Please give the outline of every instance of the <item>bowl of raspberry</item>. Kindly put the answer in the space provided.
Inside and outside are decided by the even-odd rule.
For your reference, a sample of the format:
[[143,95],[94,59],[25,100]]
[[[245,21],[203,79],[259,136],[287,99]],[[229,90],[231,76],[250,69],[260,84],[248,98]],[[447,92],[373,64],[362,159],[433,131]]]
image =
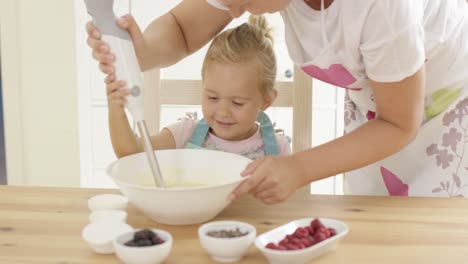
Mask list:
[[337,247],[339,241],[348,233],[349,229],[346,224],[339,220],[326,218],[303,218],[288,223],[266,232],[258,236],[255,241],[255,245],[269,261],[269,263],[279,264],[284,263],[294,263],[296,264],[307,263],[323,254],[333,250]]

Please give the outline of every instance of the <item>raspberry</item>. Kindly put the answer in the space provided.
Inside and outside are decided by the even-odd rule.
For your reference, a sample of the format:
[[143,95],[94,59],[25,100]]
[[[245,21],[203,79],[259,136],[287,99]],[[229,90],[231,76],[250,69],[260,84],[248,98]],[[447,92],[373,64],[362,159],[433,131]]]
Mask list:
[[298,238],[304,238],[308,236],[309,236],[309,231],[305,228],[299,227],[299,229],[298,227],[294,233],[294,237],[295,236]]
[[306,247],[310,247],[312,244],[312,242],[309,237],[305,238],[301,238],[300,240],[302,244]]
[[282,240],[279,242],[279,245],[286,247],[286,245],[290,244],[289,243],[289,240],[286,238]]
[[268,243],[265,247],[271,249],[277,250],[279,248],[273,243],[272,242]]
[[309,241],[310,239],[311,245],[311,246],[315,245],[317,242],[313,236],[308,237]]
[[330,237],[330,232],[328,228],[324,227],[319,227],[316,231],[316,232],[323,233],[327,239],[328,238]]
[[294,237],[294,239],[293,237],[290,241],[291,244],[293,244],[297,245],[302,244],[299,238]]
[[296,245],[292,244],[287,244],[286,246],[287,250],[297,250],[300,248]]
[[318,243],[326,239],[326,238],[325,234],[321,232],[318,232],[314,234],[314,238],[316,242],[317,243]]
[[310,226],[315,230],[320,227],[324,227],[324,226],[318,218],[314,218],[316,219],[312,220]]
[[278,245],[277,248],[279,250],[287,250],[287,248],[281,245]]

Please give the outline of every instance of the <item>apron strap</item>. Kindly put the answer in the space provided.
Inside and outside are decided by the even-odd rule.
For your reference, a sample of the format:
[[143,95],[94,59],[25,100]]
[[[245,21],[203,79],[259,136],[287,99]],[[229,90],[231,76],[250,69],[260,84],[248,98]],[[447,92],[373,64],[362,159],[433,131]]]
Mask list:
[[278,155],[279,153],[279,148],[277,143],[274,129],[270,119],[263,111],[258,114],[257,120],[260,124],[260,129],[265,147],[265,153],[267,156],[270,155]]
[[[277,143],[274,129],[270,119],[264,112],[260,112],[256,121],[260,123],[260,130],[264,144],[264,150],[266,155],[279,155],[279,148]],[[198,149],[202,149],[203,143],[205,140],[209,130],[209,127],[204,118],[199,121],[192,134],[185,148]]]
[[209,130],[209,127],[204,118],[202,118],[198,123],[193,132],[186,146],[186,148],[202,148],[203,142],[204,142]]

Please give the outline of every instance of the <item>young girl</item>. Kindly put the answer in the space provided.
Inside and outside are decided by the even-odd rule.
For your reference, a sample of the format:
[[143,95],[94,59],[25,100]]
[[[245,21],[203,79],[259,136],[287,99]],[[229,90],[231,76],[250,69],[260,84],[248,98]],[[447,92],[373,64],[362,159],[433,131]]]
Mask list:
[[[271,105],[277,96],[277,92],[273,88],[276,76],[276,62],[272,45],[272,38],[264,16],[251,16],[248,22],[236,28],[225,31],[214,39],[205,57],[202,70],[203,89],[202,104],[203,119],[199,121],[190,118],[186,118],[165,128],[159,133],[151,137],[153,149],[200,148],[219,150],[239,154],[255,160],[268,155],[286,155],[291,153],[288,140],[285,136],[276,134],[268,117],[263,111]],[[109,117],[110,131],[113,148],[118,158],[143,151],[143,147],[141,143],[134,135],[130,127],[124,110],[125,96],[129,94],[129,90],[119,90],[125,85],[125,81],[115,81],[113,74],[107,78],[108,83]]]
[[[140,64],[145,69],[160,67],[174,63],[200,48],[235,17],[247,11],[255,14],[280,12],[285,24],[285,37],[291,59],[310,76],[347,90],[344,136],[317,147],[286,157],[269,157],[253,162],[242,175],[251,175],[233,193],[234,199],[248,191],[266,203],[276,203],[284,200],[298,188],[311,182],[345,172],[345,194],[432,196],[443,197],[468,196],[468,73],[466,65],[468,61],[468,9],[466,0],[271,0],[185,0],[169,12],[156,20],[142,34],[131,17],[120,18],[119,25],[131,32]],[[99,61],[103,72],[110,73],[113,69],[109,64],[113,59],[93,26],[88,24],[88,43],[93,49],[94,57]]]

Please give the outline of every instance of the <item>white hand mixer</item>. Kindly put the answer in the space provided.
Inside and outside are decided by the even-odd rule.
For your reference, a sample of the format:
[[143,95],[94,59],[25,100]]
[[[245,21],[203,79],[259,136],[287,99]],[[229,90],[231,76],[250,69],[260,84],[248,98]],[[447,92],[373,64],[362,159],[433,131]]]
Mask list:
[[84,0],[88,12],[91,16],[95,25],[102,35],[101,39],[109,45],[111,51],[115,56],[115,61],[114,65],[115,71],[115,76],[117,80],[126,80],[126,86],[122,89],[130,89],[131,93],[126,97],[127,101],[126,107],[132,115],[134,120],[137,124],[138,128],[143,140],[144,148],[156,185],[160,187],[164,187],[164,183],[155,154],[153,150],[144,117],[143,98],[143,78],[135,52],[131,37],[128,32],[120,28],[116,24],[116,17],[113,10],[114,0]]

